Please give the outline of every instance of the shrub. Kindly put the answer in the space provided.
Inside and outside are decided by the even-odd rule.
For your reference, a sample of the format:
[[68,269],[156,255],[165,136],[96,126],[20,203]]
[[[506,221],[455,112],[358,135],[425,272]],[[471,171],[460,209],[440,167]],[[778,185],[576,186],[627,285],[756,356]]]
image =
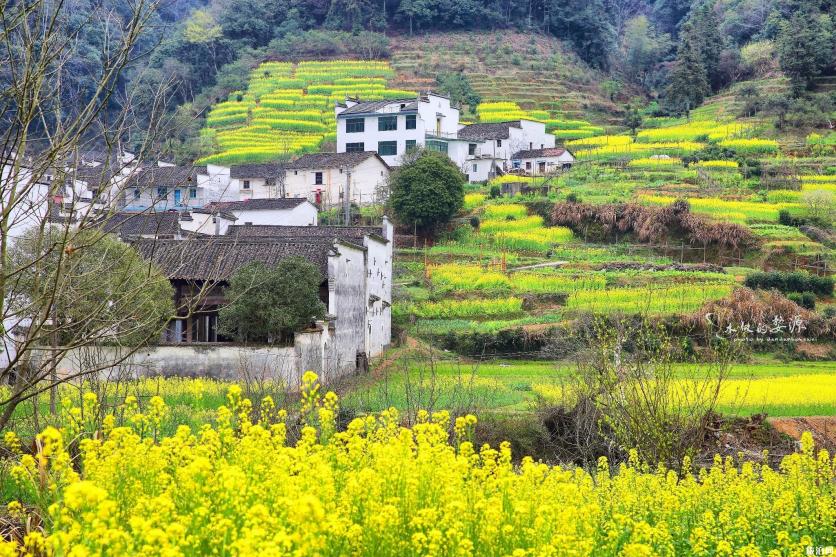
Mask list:
[[787,295],[787,298],[795,303],[801,307],[810,310],[815,310],[816,297],[814,293],[808,292],[799,293],[797,292],[792,292]]
[[789,272],[772,271],[768,272],[757,272],[747,275],[744,285],[753,289],[775,289],[784,293],[793,292],[798,293],[809,292],[824,297],[832,296],[834,289],[834,278],[829,276],[819,276],[802,271]]

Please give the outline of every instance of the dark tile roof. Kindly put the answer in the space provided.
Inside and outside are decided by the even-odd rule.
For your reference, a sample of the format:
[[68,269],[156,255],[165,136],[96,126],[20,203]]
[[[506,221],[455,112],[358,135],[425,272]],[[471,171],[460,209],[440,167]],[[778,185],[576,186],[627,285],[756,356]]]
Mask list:
[[134,213],[126,212],[116,213],[105,218],[102,224],[104,231],[115,233],[125,240],[142,236],[174,236],[180,234],[179,213],[172,211],[167,212],[143,213]]
[[402,110],[417,110],[417,102],[415,97],[407,99],[398,99],[375,101],[361,102],[348,108],[341,112],[338,116],[355,114],[372,113],[391,105],[407,104]]
[[522,150],[517,152],[512,155],[512,159],[536,158],[541,157],[557,157],[566,153],[566,149],[561,147],[551,147],[553,148],[548,148],[528,150]]
[[[285,167],[288,169],[311,169],[330,168],[353,167],[372,157],[379,157],[375,151],[363,151],[361,152],[329,153],[319,153],[307,154],[292,162]],[[386,164],[381,158],[382,164]]]
[[196,185],[198,172],[203,174],[207,172],[206,167],[178,166],[170,167],[152,167],[141,170],[131,177],[128,182],[128,187],[143,187],[147,188],[154,187],[179,187]]
[[292,209],[308,201],[306,198],[261,198],[259,199],[251,199],[239,201],[219,202],[212,202],[205,205],[204,209],[211,211],[217,210],[226,211],[266,210],[285,209]]
[[279,177],[284,174],[284,165],[273,163],[263,163],[261,164],[253,164],[235,165],[230,167],[230,177],[238,179],[254,178],[261,179],[274,179]]
[[300,256],[314,264],[321,271],[323,280],[327,279],[328,265],[328,257],[334,248],[332,241],[292,241],[281,239],[277,240],[233,239],[225,237],[206,237],[187,240],[139,240],[133,244],[143,257],[159,266],[163,273],[171,280],[228,281],[239,269],[252,262],[259,262],[273,267],[287,257]]
[[476,140],[507,139],[511,136],[509,130],[512,127],[517,128],[521,128],[521,124],[518,120],[514,121],[495,123],[478,123],[465,126],[458,131],[458,135],[459,139]]
[[[182,221],[182,216],[188,213],[207,214],[216,214],[228,220],[235,221],[238,219],[232,212],[222,209],[214,208],[210,208],[206,206],[198,208],[192,208],[187,212],[181,213],[181,219]],[[189,220],[192,220],[190,214],[189,216]]]
[[90,188],[98,188],[107,185],[115,174],[108,168],[102,166],[96,167],[87,167],[81,166],[73,170],[70,170],[68,176],[86,183]]
[[363,236],[372,235],[382,236],[383,232],[380,227],[370,227],[356,226],[352,227],[332,226],[292,226],[270,225],[232,225],[227,228],[226,236],[240,238],[295,238],[301,240],[318,238],[323,239],[331,239],[335,238],[357,244],[362,244]]

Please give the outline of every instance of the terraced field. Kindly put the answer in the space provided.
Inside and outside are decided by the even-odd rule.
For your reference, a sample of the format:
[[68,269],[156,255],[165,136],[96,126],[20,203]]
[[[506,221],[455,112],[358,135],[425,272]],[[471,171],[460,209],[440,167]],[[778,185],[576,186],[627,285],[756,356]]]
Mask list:
[[202,159],[198,163],[237,164],[281,160],[309,152],[319,151],[323,146],[336,140],[336,121],[334,115],[334,104],[345,100],[346,96],[359,97],[363,100],[378,100],[392,98],[412,98],[416,92],[389,88],[386,82],[395,75],[388,63],[383,61],[335,60],[331,61],[303,61],[296,64],[288,62],[265,62],[252,71],[246,91],[233,91],[226,101],[216,104],[208,113],[202,135],[205,140],[215,145],[215,153]]
[[622,107],[611,101],[599,86],[606,79],[584,64],[558,41],[550,38],[506,31],[496,31],[490,35],[465,33],[450,33],[434,34],[431,43],[420,37],[396,37],[392,39],[392,66],[398,73],[394,86],[424,90],[434,85],[435,77],[444,72],[463,72],[485,102],[506,101],[516,102],[525,110],[543,110],[560,113],[561,118],[583,120],[589,119],[600,124],[618,124]]

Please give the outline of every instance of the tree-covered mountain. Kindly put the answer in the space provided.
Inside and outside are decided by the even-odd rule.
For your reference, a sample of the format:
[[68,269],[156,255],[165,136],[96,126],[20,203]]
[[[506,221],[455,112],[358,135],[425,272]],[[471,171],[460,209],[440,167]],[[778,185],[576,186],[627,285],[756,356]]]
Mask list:
[[[292,59],[326,57],[378,58],[389,56],[391,35],[424,36],[431,42],[433,32],[462,30],[486,32],[508,29],[558,38],[591,67],[610,76],[607,85],[615,96],[622,89],[658,100],[661,112],[680,113],[698,105],[705,97],[741,79],[757,77],[780,70],[793,82],[791,99],[771,102],[791,111],[815,84],[817,77],[834,73],[834,0],[297,0],[175,0],[158,6],[137,49],[143,51],[143,59],[120,82],[126,93],[114,97],[114,102],[132,102],[138,115],[149,113],[163,92],[175,132],[160,140],[171,154],[185,156],[193,150],[202,112],[210,104],[245,85],[251,69],[265,59]],[[96,32],[127,8],[110,0],[72,0],[67,9],[68,28],[88,24],[88,30],[78,34],[78,44],[64,73],[75,86],[64,88],[76,95],[94,94],[85,90],[86,77],[106,53],[105,32]],[[814,99],[815,108],[805,107],[806,112],[832,111],[832,98]],[[764,109],[766,99],[756,99],[752,104]],[[140,133],[133,141],[144,139]]]

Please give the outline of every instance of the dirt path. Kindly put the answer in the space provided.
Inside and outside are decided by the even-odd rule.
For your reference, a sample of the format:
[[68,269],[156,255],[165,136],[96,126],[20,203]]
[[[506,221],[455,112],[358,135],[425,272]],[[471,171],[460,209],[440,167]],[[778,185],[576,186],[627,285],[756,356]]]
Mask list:
[[408,353],[419,349],[421,345],[417,339],[407,336],[403,345],[388,353],[383,359],[378,362],[374,362],[371,368],[371,375],[374,377],[380,377],[403,356]]
[[817,446],[833,453],[836,448],[836,416],[812,416],[810,417],[780,417],[768,418],[768,422],[778,431],[799,440],[803,432],[810,431],[812,434]]

